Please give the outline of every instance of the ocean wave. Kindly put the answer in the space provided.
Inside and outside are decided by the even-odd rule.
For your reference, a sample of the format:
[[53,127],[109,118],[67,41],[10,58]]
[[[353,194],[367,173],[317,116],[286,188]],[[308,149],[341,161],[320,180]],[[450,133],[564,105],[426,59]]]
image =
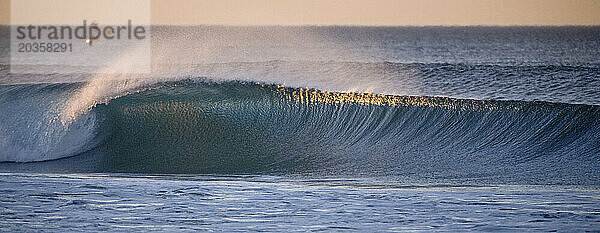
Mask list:
[[[394,175],[420,174],[425,176],[464,177],[476,178],[502,176],[520,173],[517,177],[542,180],[555,179],[577,182],[597,182],[600,154],[600,106],[532,101],[510,101],[463,99],[443,97],[382,95],[366,93],[343,93],[239,81],[217,82],[197,80],[154,83],[138,91],[98,104],[71,124],[63,125],[57,117],[56,107],[41,106],[47,99],[55,99],[57,103],[84,84],[45,84],[1,87],[2,106],[15,106],[1,113],[1,161],[24,162],[50,160],[74,155],[99,157],[90,170],[97,172],[260,174],[291,174],[296,173]],[[40,116],[54,116],[54,120],[49,120]]]

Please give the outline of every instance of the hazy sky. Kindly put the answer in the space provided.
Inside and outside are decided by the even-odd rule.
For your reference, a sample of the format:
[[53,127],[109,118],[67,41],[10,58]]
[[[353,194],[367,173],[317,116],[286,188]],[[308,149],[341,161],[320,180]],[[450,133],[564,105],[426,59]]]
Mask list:
[[[308,24],[329,25],[333,24],[340,25],[567,25],[600,25],[600,0],[151,0],[151,18],[153,24],[216,24],[239,25],[301,25]],[[9,0],[0,0],[0,23],[6,24],[10,22],[9,8]],[[84,11],[91,9],[80,9]]]

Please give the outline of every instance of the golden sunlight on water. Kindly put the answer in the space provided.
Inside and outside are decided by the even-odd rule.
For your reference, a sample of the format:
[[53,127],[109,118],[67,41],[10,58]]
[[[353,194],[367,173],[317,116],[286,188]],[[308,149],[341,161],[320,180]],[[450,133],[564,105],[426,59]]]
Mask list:
[[316,103],[335,104],[353,104],[364,105],[387,106],[406,106],[433,107],[447,109],[451,109],[475,111],[483,111],[504,109],[507,110],[520,110],[523,108],[513,103],[500,104],[487,100],[461,99],[457,99],[445,97],[411,96],[399,96],[378,94],[366,93],[351,93],[329,92],[303,88],[295,89],[286,88],[282,86],[276,86],[276,92],[284,96],[286,100],[295,102],[299,104],[312,104]]

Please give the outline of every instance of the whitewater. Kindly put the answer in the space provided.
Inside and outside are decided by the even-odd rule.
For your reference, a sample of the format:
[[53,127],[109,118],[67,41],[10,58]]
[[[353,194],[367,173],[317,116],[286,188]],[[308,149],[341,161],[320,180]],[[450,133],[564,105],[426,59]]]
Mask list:
[[[0,205],[4,217],[0,222],[1,231],[38,231],[52,222],[50,230],[91,231],[100,229],[115,231],[223,230],[355,231],[445,231],[598,230],[600,226],[600,62],[600,27],[377,27],[299,26],[290,27],[156,26],[152,28],[152,71],[148,74],[127,74],[128,64],[136,63],[141,51],[129,50],[97,74],[61,73],[81,69],[67,64],[53,67],[55,74],[11,74],[6,52],[0,56]],[[3,26],[1,50],[8,51],[8,28]],[[14,224],[28,221],[29,226]]]

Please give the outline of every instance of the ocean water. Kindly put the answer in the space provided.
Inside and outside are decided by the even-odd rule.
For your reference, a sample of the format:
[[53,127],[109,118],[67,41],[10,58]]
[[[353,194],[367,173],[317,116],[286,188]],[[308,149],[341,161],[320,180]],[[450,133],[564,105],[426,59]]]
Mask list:
[[[329,231],[600,231],[600,27],[294,27],[156,26],[152,28],[152,73],[133,75],[60,73],[80,69],[69,65],[50,67],[57,70],[49,74],[10,74],[7,28],[1,28],[0,90],[0,232],[52,231]],[[137,58],[133,54],[114,61],[121,65]],[[100,67],[109,71],[117,66]]]

